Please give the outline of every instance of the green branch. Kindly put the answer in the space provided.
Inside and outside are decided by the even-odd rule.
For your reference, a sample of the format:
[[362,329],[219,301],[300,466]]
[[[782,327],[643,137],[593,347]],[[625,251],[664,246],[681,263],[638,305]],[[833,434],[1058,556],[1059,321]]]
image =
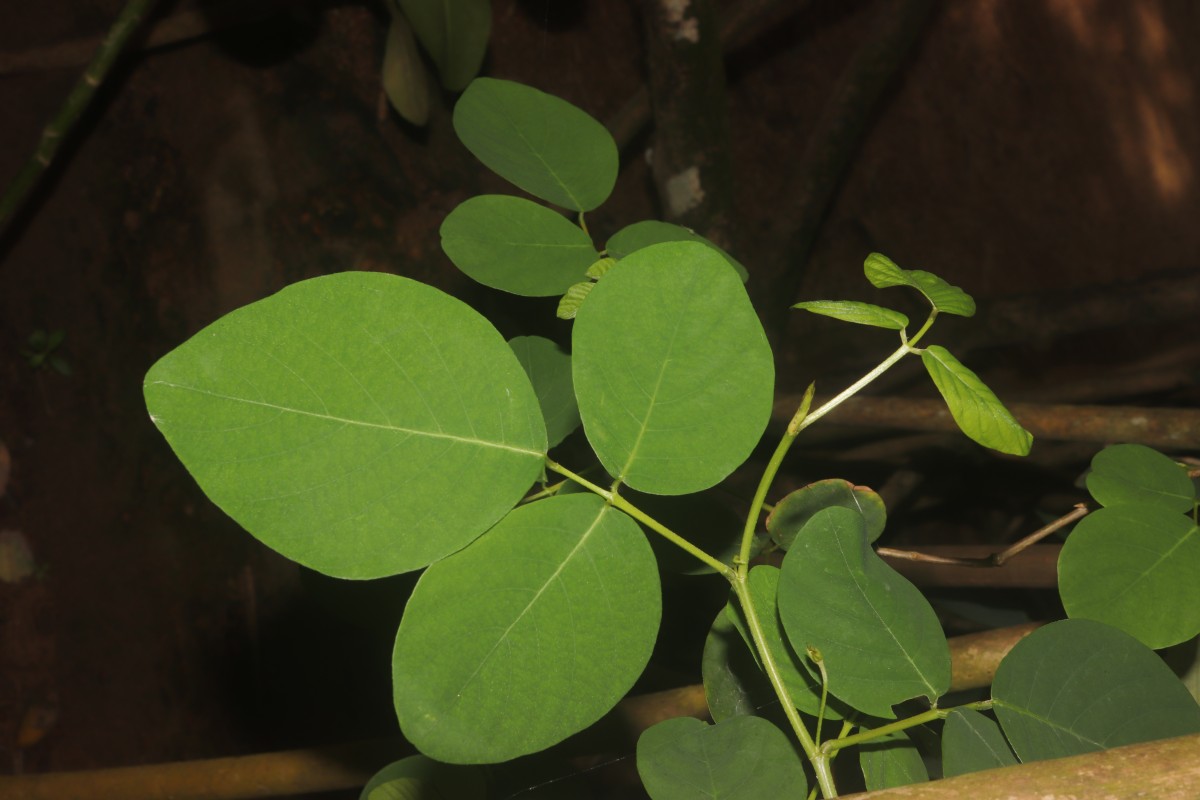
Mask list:
[[820,751],[824,754],[830,755],[843,748],[863,743],[930,722],[936,719],[945,719],[955,710],[961,708],[979,711],[989,710],[992,706],[992,700],[985,700],[951,708],[934,708],[917,715],[840,739],[827,741],[820,746]]

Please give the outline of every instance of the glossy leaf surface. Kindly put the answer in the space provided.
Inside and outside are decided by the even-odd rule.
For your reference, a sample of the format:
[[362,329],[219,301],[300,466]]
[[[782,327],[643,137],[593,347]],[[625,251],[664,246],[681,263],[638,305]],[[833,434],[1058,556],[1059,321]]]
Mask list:
[[157,362],[146,375],[144,393],[151,417],[206,494],[253,535],[287,557],[319,571],[340,577],[371,578],[418,569],[463,547],[511,509],[541,472],[546,447],[545,428],[533,389],[512,351],[492,326],[468,306],[429,286],[383,273],[351,272],[303,281],[221,318]]
[[1017,761],[997,723],[980,712],[969,709],[956,709],[946,720],[942,735],[943,775],[948,777],[995,768],[1014,765]]
[[490,0],[398,0],[399,5],[411,23],[417,36],[438,68],[442,84],[449,91],[461,91],[479,71],[486,51],[491,25]]
[[479,77],[466,88],[454,110],[453,123],[460,140],[485,166],[523,190],[541,199],[570,210],[589,211],[602,203],[612,191],[618,171],[617,148],[610,134],[601,124],[576,106],[533,88],[509,81]]
[[763,329],[738,278],[712,248],[696,243],[667,243],[644,248],[623,259],[598,282],[579,311],[573,330],[574,382],[584,429],[605,470],[637,490],[657,494],[681,494],[699,491],[719,482],[748,457],[768,423],[772,404],[774,373],[772,356]]
[[450,763],[496,763],[547,748],[596,721],[628,691],[645,666],[657,635],[660,612],[658,573],[653,554],[637,524],[593,494],[575,494],[542,500],[516,509],[468,548],[431,566],[420,579],[408,603],[397,635],[393,658],[393,692],[403,734],[426,755]]
[[859,760],[867,791],[875,791],[929,781],[929,775],[921,754],[910,738],[903,732],[897,732],[860,745]]
[[1182,642],[1200,633],[1200,529],[1189,517],[1157,504],[1142,503],[1117,505],[1095,511],[1078,523],[1063,546],[1058,565],[1060,595],[1069,617],[1098,620],[1126,631],[1154,650]]
[[546,426],[549,446],[556,446],[579,426],[580,420],[572,383],[570,356],[551,340],[535,336],[522,336],[510,340],[509,344],[529,378],[536,393]]
[[792,309],[798,309],[848,322],[899,331],[905,328],[909,321],[907,316],[900,312],[875,305],[856,301],[806,301],[792,305]]
[[868,487],[855,485],[843,479],[827,479],[815,482],[790,493],[777,503],[767,519],[766,525],[772,539],[782,548],[788,549],[801,529],[817,512],[829,507],[838,506],[854,510],[863,515],[869,543],[877,540],[884,530],[886,523],[886,509],[881,497]]
[[443,250],[455,265],[474,280],[497,289],[525,296],[552,296],[561,294],[574,284],[583,280],[588,269],[598,257],[587,234],[560,213],[527,199],[504,195],[482,195],[468,199],[454,209],[443,221],[440,231]]
[[950,681],[950,651],[934,612],[919,590],[887,565],[869,546],[862,515],[846,508],[832,507],[817,513],[802,530],[783,560],[778,596],[779,611],[787,636],[796,651],[811,645],[821,652],[828,672],[830,692],[853,707],[878,717],[893,718],[892,705],[920,695],[934,700],[948,690]]
[[1012,455],[1028,455],[1032,444],[1032,435],[1022,427],[996,396],[970,369],[963,365],[942,346],[931,345],[921,353],[923,363],[946,403],[952,416],[964,434],[981,445]]
[[1022,761],[1063,757],[1124,745],[1200,732],[1200,708],[1180,681],[1152,650],[1118,629],[1094,621],[1070,619],[1052,623],[1037,630],[1018,642],[1000,664],[991,687],[995,712],[1012,747]]
[[748,272],[744,266],[724,250],[706,238],[685,227],[656,220],[645,220],[625,227],[609,239],[606,244],[607,251],[612,258],[619,259],[648,246],[669,242],[698,242],[712,248],[722,256],[737,272],[743,283],[748,280]]
[[764,798],[803,797],[807,790],[807,781],[799,758],[785,734],[768,720],[752,716],[736,716],[713,725],[688,717],[669,719],[646,730],[639,739],[637,749],[637,767],[647,793],[655,800],[760,800]]
[[875,287],[882,288],[894,286],[908,286],[919,290],[939,312],[968,317],[973,316],[976,309],[975,303],[971,296],[958,287],[952,285],[934,274],[919,270],[907,270],[899,267],[887,257],[877,253],[871,253],[865,261],[864,270],[867,278]]
[[1134,444],[1120,444],[1105,448],[1094,457],[1086,481],[1088,490],[1097,501],[1105,506],[1131,503],[1155,505],[1180,512],[1190,512],[1196,500],[1195,488],[1186,471],[1168,457],[1146,446]]
[[485,800],[487,793],[483,774],[479,768],[442,764],[421,755],[414,755],[389,764],[374,775],[360,793],[359,800],[444,800],[449,797],[458,800]]

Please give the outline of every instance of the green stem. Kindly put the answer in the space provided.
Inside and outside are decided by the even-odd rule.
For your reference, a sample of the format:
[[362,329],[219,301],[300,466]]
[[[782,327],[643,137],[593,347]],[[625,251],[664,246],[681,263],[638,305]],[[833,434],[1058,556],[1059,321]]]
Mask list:
[[820,746],[820,752],[831,755],[839,749],[869,741],[939,719],[944,719],[957,708],[963,708],[980,711],[992,708],[992,700],[986,700],[950,708],[934,708],[920,714],[876,728],[866,730],[858,734],[835,740],[827,741]]
[[699,548],[678,534],[651,517],[614,491],[606,490],[547,457],[546,464],[548,469],[566,477],[605,499],[609,504],[641,522],[696,558],[729,580],[733,580],[735,573],[733,569],[705,551]]
[[770,459],[761,477],[746,518],[738,557],[735,563],[740,578],[744,579],[748,572],[751,549],[758,520],[765,502],[765,497],[778,471],[787,452],[798,435],[801,423],[808,414],[815,390],[815,384],[809,384],[798,408]]
[[100,86],[117,58],[127,45],[131,37],[158,0],[129,0],[110,29],[93,58],[57,113],[44,128],[38,147],[19,173],[9,184],[0,200],[0,236],[4,233],[8,223],[23,204],[53,160],[62,142],[94,98],[96,89]]
[[838,796],[829,765],[829,754],[823,753],[814,742],[798,713],[783,682],[782,675],[767,644],[764,630],[750,597],[747,580],[743,575],[737,574],[731,579],[733,589],[746,619],[747,627],[761,660],[762,666],[781,703],[783,710],[796,737],[813,766],[823,797],[832,798]]

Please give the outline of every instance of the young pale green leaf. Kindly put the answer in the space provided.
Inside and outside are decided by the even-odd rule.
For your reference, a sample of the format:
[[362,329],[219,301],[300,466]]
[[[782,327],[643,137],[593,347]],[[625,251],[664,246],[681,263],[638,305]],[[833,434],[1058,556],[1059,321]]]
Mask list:
[[150,416],[207,496],[256,537],[290,559],[337,577],[372,578],[418,569],[463,547],[509,511],[540,474],[547,446],[544,422],[529,380],[500,334],[470,307],[429,286],[394,275],[354,271],[301,282],[219,319],[156,363],[146,375],[144,393]]
[[807,781],[799,756],[785,734],[771,722],[756,716],[735,716],[713,725],[688,717],[668,719],[647,729],[639,739],[637,747],[637,768],[645,789],[653,800],[761,800],[765,798],[803,797],[807,791]]
[[539,402],[546,425],[549,447],[556,446],[579,426],[580,420],[572,383],[570,356],[551,340],[535,336],[513,338],[509,344],[530,379]]
[[770,418],[774,377],[773,359],[763,329],[741,283],[716,251],[696,242],[656,244],[625,257],[596,285],[579,312],[573,331],[573,362],[575,385],[585,432],[605,470],[633,488],[653,494],[686,494],[714,486],[749,456]]
[[587,234],[558,212],[523,198],[504,195],[483,195],[470,198],[455,208],[443,221],[440,231],[443,250],[459,269],[475,280],[488,286],[523,296],[550,296],[562,294],[575,283],[585,278],[588,269],[598,257]]
[[1149,647],[1159,649],[1190,639],[1200,631],[1200,529],[1190,518],[1155,503],[1117,505],[1099,509],[1080,521],[1067,539],[1058,561],[1059,589],[1067,616],[1097,620],[1124,630]]
[[591,279],[574,284],[568,288],[559,302],[556,311],[556,315],[559,319],[570,320],[574,319],[583,303],[596,284]]
[[427,122],[429,110],[429,93],[427,76],[424,64],[418,52],[411,28],[403,14],[395,13],[392,17],[386,40],[382,68],[382,83],[384,91],[392,106],[403,119],[417,126],[423,126]]
[[732,620],[736,612],[732,602],[718,613],[705,641],[701,663],[702,679],[711,716],[716,723],[737,715],[762,715],[765,711],[780,706],[774,691]]
[[645,666],[656,638],[660,614],[659,580],[653,553],[635,522],[594,495],[575,494],[542,500],[516,509],[466,549],[431,566],[421,577],[407,605],[397,635],[393,657],[394,700],[401,728],[407,739],[430,757],[449,763],[496,763],[547,748],[596,721],[628,691]]
[[821,652],[829,675],[829,692],[858,710],[880,717],[893,719],[892,705],[920,695],[935,700],[950,688],[950,656],[945,637],[930,604],[911,583],[893,570],[870,548],[862,515],[856,511],[836,506],[817,512],[798,535],[783,561],[778,594],[779,613],[790,643],[796,651],[813,645]]
[[908,317],[902,313],[876,305],[855,301],[807,301],[794,304],[791,308],[798,309],[848,322],[895,330],[903,330],[909,323]]
[[1168,457],[1148,447],[1136,444],[1119,444],[1105,448],[1094,457],[1086,481],[1088,489],[1096,501],[1105,506],[1124,504],[1155,504],[1165,509],[1181,512],[1190,512],[1196,501],[1196,490],[1186,471]]
[[1017,761],[997,723],[982,713],[969,709],[961,708],[953,711],[947,719],[942,734],[943,776],[948,777],[1007,766],[1015,765]]
[[618,152],[612,137],[600,123],[579,108],[563,100],[522,84],[489,78],[476,78],[465,90],[454,109],[453,123],[460,140],[484,165],[518,187],[543,200],[574,211],[589,211],[604,202],[614,186],[618,170]]
[[399,6],[412,24],[418,38],[438,68],[443,87],[451,91],[461,91],[479,71],[487,48],[491,22],[490,0],[398,0]]
[[859,760],[867,791],[877,791],[929,781],[929,775],[923,759],[915,744],[904,732],[900,731],[860,745],[859,750]]
[[869,543],[876,541],[883,532],[886,522],[886,508],[880,496],[867,486],[856,486],[848,481],[840,479],[827,479],[815,482],[790,493],[781,500],[767,518],[766,527],[772,538],[782,549],[788,549],[801,529],[817,512],[829,507],[838,506],[854,510],[863,515]]
[[479,767],[441,764],[422,755],[414,755],[389,764],[374,775],[360,793],[359,800],[443,800],[448,797],[457,800],[485,800],[487,792],[483,773]]
[[621,259],[636,251],[649,246],[669,242],[697,242],[713,248],[735,269],[744,284],[748,280],[749,274],[745,267],[724,250],[706,238],[685,227],[655,220],[646,220],[627,226],[612,236],[606,244],[606,251],[612,258]]
[[942,346],[931,345],[921,353],[922,361],[946,403],[952,416],[965,435],[983,446],[1011,455],[1028,455],[1032,444],[1032,435],[1024,429],[995,395],[972,371],[963,365]]
[[952,285],[934,274],[925,271],[902,269],[884,255],[877,253],[870,253],[864,264],[864,271],[869,281],[879,289],[894,286],[908,286],[916,289],[924,295],[934,308],[940,312],[967,317],[973,316],[976,310],[975,302],[971,296],[958,287]]
[[588,268],[585,273],[587,277],[597,280],[609,271],[617,262],[614,258],[604,257],[599,259]]
[[993,707],[1003,729],[1018,757],[1024,762],[1070,756],[1124,745],[1200,732],[1200,707],[1159,656],[1125,632],[1093,620],[1071,619],[1052,623],[1037,630],[1018,642],[999,665],[992,686]]

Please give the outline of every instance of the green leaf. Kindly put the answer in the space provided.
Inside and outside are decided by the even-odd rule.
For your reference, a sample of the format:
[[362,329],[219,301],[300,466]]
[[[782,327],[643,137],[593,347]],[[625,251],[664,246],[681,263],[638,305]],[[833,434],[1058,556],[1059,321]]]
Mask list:
[[561,294],[583,277],[598,256],[587,234],[576,225],[554,210],[522,198],[503,195],[483,195],[470,198],[455,208],[443,221],[440,231],[443,250],[459,269],[475,280],[488,286],[523,296],[551,296]]
[[618,152],[612,137],[602,125],[582,110],[565,101],[530,87],[509,81],[477,77],[467,88],[456,105],[453,116],[454,128],[463,144],[488,168],[530,194],[561,207],[577,211],[589,211],[604,202],[612,191],[618,171]]
[[560,319],[571,320],[576,317],[579,309],[596,284],[589,280],[574,284],[568,288],[559,302],[556,311],[556,316]]
[[382,83],[384,91],[391,105],[403,119],[417,126],[424,126],[428,120],[429,106],[429,93],[427,76],[424,64],[417,50],[411,27],[402,13],[393,13],[386,40],[382,68]]
[[510,510],[542,471],[547,437],[536,396],[515,356],[492,326],[468,306],[425,284],[388,274],[350,272],[303,281],[223,317],[161,359],[146,375],[144,393],[151,417],[206,495],[257,538],[290,559],[337,577],[372,578],[418,569],[463,547]]
[[496,763],[547,748],[596,721],[628,691],[645,666],[656,638],[660,615],[660,592],[655,559],[637,523],[592,494],[559,496],[519,507],[466,549],[431,566],[421,577],[407,605],[398,631],[393,658],[393,690],[397,713],[404,736],[429,757],[451,763]]
[[551,340],[535,336],[513,338],[509,344],[533,385],[546,424],[549,446],[556,446],[579,426],[580,420],[572,383],[570,356]]
[[848,322],[902,331],[909,323],[908,317],[900,312],[875,305],[856,301],[807,301],[794,304],[791,308],[804,310]]
[[908,286],[919,290],[938,312],[967,317],[973,316],[976,310],[975,303],[971,296],[958,287],[952,285],[934,274],[919,270],[910,270],[902,269],[884,255],[877,253],[870,253],[864,264],[865,275],[876,288],[884,288],[894,286]]
[[1118,444],[1106,448],[1094,456],[1086,482],[1089,491],[1100,505],[1109,506],[1131,503],[1138,504],[1157,504],[1163,508],[1183,512],[1191,511],[1196,501],[1196,490],[1186,471],[1168,457],[1146,446],[1135,444]]
[[655,244],[670,242],[698,242],[714,249],[735,269],[744,284],[748,280],[749,274],[745,267],[724,250],[706,238],[685,227],[655,220],[646,220],[627,226],[612,236],[606,244],[606,250],[611,257],[621,259],[636,251]]
[[491,10],[489,0],[398,0],[399,5],[410,22],[418,38],[437,66],[444,88],[450,91],[461,91],[480,70],[486,50],[491,26]]
[[979,712],[969,709],[961,708],[953,710],[946,721],[942,735],[943,776],[948,777],[1000,767],[1015,765],[1017,761],[996,722]]
[[444,800],[451,797],[457,800],[485,800],[487,793],[483,774],[479,768],[441,764],[421,755],[414,755],[389,764],[374,775],[360,793],[359,800]]
[[929,781],[929,775],[920,752],[908,736],[900,731],[860,745],[859,760],[867,791],[876,791]]
[[598,280],[612,268],[617,262],[614,258],[603,257],[590,266],[585,273],[587,277]]
[[765,798],[803,797],[807,791],[807,780],[799,757],[785,734],[768,720],[752,716],[736,716],[713,725],[688,717],[668,719],[646,730],[639,739],[637,749],[637,767],[645,789],[653,800],[761,800]]
[[1180,681],[1154,652],[1121,630],[1090,620],[1073,619],[1050,623],[1019,641],[998,666],[992,689],[994,710],[1008,739],[1021,761],[1057,758],[1142,742],[1200,732],[1200,708]]
[[738,715],[760,715],[764,710],[780,708],[777,696],[733,622],[733,615],[737,613],[732,601],[716,615],[705,642],[701,664],[703,685],[712,718],[716,722]]
[[711,248],[695,243],[667,243],[644,248],[621,260],[593,289],[573,326],[573,362],[576,391],[585,432],[606,471],[633,488],[653,494],[682,494],[700,491],[719,482],[748,457],[764,431],[771,412],[774,375],[772,354],[760,323],[739,280]]
[[1032,444],[1032,435],[1024,429],[987,386],[969,369],[963,365],[943,347],[932,345],[921,352],[922,361],[946,403],[952,416],[965,435],[983,446],[1011,455],[1028,455]]
[[781,500],[767,518],[766,526],[773,540],[783,549],[788,549],[799,532],[813,515],[825,508],[838,506],[854,510],[862,515],[865,523],[869,542],[875,542],[883,532],[886,522],[886,509],[882,499],[868,487],[855,485],[843,479],[828,479],[815,482],[790,493]]
[[948,690],[950,681],[950,651],[933,610],[918,590],[870,549],[862,514],[842,507],[831,507],[816,513],[800,533],[783,560],[778,596],[780,617],[793,648],[817,647],[827,667],[830,693],[861,711],[883,718],[893,718],[892,705],[922,695],[933,701]]
[[1098,620],[1123,630],[1153,649],[1158,649],[1182,642],[1200,633],[1200,529],[1190,518],[1155,503],[1116,505],[1098,510],[1081,520],[1069,536],[1058,560],[1059,589],[1068,617]]

